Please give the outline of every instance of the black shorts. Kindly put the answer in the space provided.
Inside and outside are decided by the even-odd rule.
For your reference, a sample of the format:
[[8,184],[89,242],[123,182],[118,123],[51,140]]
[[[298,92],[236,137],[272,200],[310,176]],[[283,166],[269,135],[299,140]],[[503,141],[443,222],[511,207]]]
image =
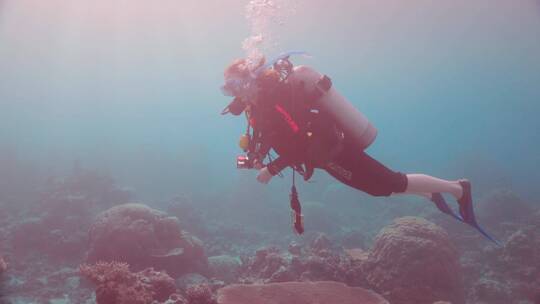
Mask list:
[[389,196],[393,193],[400,193],[405,192],[407,185],[407,178],[405,174],[393,171],[371,157],[363,151],[351,153],[350,149],[346,149],[324,168],[332,176],[345,184],[374,196]]

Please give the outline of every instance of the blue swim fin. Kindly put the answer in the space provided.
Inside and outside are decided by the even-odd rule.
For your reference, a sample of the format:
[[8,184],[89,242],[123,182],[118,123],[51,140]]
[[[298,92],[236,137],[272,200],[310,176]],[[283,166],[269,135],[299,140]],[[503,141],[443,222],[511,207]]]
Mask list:
[[477,229],[480,233],[488,239],[496,244],[497,246],[502,247],[502,244],[496,239],[485,231],[481,226],[476,223],[470,225]]
[[449,207],[441,193],[432,193],[432,200],[440,211],[449,215],[453,217],[459,221],[463,222],[463,219],[458,215]]
[[500,242],[490,235],[477,223],[474,212],[472,200],[472,194],[470,181],[464,179],[459,181],[459,182],[463,189],[462,197],[458,200],[459,206],[459,212],[464,222],[475,228],[483,235],[488,239],[495,243],[497,246],[501,246]]

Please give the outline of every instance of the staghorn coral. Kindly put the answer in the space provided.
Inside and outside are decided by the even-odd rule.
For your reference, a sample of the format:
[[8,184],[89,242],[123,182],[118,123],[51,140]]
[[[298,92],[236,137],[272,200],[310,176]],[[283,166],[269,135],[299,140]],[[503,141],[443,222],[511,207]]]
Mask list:
[[153,301],[167,301],[176,291],[174,280],[165,273],[155,271],[150,268],[137,273],[130,272],[128,263],[116,262],[99,262],[93,265],[85,264],[81,265],[79,269],[81,274],[87,278],[97,286],[96,291],[96,302],[99,304],[144,304],[153,303]]
[[87,261],[91,263],[101,260],[106,261],[125,261],[137,271],[149,267],[153,267],[160,270],[164,269],[170,274],[176,277],[184,273],[203,271],[207,268],[207,259],[204,253],[201,241],[181,230],[177,218],[168,216],[164,213],[141,204],[124,204],[110,209],[100,214],[96,219],[89,233],[90,239],[90,249],[88,253]]

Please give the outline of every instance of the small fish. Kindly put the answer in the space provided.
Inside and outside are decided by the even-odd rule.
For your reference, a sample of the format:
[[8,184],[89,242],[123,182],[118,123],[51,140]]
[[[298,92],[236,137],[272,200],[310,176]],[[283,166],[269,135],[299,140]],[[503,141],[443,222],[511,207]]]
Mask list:
[[164,253],[163,254],[163,250],[154,250],[151,255],[152,257],[161,258],[172,257],[176,256],[180,256],[184,254],[184,249],[180,247],[176,247],[178,248],[174,248]]

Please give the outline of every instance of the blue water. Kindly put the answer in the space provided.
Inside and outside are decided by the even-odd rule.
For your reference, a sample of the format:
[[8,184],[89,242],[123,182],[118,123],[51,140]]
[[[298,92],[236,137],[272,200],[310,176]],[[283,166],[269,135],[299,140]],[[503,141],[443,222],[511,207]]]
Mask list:
[[[234,161],[238,150],[237,139],[244,129],[244,119],[218,115],[229,100],[219,92],[223,69],[232,59],[243,56],[241,43],[250,33],[243,15],[245,1],[165,1],[158,3],[147,1],[51,1],[3,0],[0,4],[0,157],[3,168],[32,168],[39,177],[67,172],[74,162],[109,173],[121,184],[133,187],[142,200],[159,200],[183,193],[216,199],[229,197],[234,189],[246,185],[285,198],[289,180],[276,180],[266,188],[256,184],[254,172],[237,172]],[[323,1],[298,1],[296,15],[277,29],[280,44],[273,50],[304,49],[315,56],[311,59],[297,59],[298,63],[310,64],[332,77],[336,87],[366,114],[379,130],[378,139],[368,152],[395,170],[426,173],[450,179],[467,175],[485,189],[510,186],[523,197],[538,197],[540,149],[540,5],[537,1],[453,1],[449,3],[422,1],[364,1],[352,3],[343,0],[330,3]],[[333,181],[318,172],[317,183],[324,186]],[[304,194],[316,198],[317,190],[303,185]],[[13,176],[3,175],[4,182],[13,181]]]

